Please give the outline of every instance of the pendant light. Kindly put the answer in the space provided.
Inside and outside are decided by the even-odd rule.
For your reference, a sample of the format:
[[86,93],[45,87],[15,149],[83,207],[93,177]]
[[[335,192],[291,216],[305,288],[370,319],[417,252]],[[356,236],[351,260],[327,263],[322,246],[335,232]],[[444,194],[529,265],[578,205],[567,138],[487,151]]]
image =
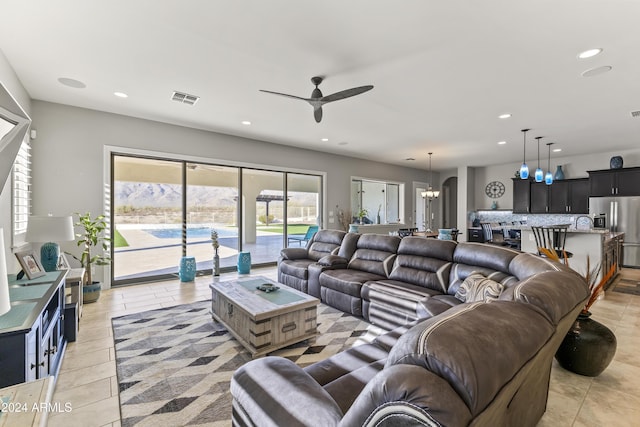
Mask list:
[[542,182],[544,178],[544,174],[542,169],[541,169],[539,164],[540,160],[540,139],[543,137],[536,137],[538,145],[537,150],[538,152],[537,167],[534,174],[535,180],[537,182]]
[[520,178],[523,179],[528,179],[529,175],[529,169],[527,165],[525,160],[526,154],[526,132],[530,130],[531,129],[522,129],[523,135],[523,162],[520,168]]
[[548,149],[548,165],[547,172],[545,175],[545,181],[546,185],[551,185],[553,182],[553,175],[550,168],[550,161],[551,145],[555,144],[553,143],[547,143]]
[[437,199],[439,196],[440,191],[438,190],[434,190],[432,187],[433,180],[431,162],[432,152],[429,152],[429,171],[430,175],[429,182],[429,186],[427,190],[421,193],[421,194],[423,198],[427,198],[431,200],[433,199]]

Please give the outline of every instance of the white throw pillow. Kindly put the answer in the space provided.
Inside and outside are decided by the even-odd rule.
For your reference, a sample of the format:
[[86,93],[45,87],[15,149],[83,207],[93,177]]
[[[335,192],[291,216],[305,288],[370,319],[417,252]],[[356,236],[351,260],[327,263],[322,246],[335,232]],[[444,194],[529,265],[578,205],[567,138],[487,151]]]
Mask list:
[[472,302],[483,301],[487,302],[498,299],[504,288],[503,284],[494,281],[485,277],[479,273],[471,273],[460,286],[455,295],[456,298],[463,302]]

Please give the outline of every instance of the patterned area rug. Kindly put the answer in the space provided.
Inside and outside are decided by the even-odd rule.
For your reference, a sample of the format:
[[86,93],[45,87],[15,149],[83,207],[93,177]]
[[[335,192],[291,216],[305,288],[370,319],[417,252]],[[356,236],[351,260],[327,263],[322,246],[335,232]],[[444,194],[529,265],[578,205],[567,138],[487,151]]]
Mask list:
[[[250,354],[219,324],[212,320],[210,313],[210,300],[201,302],[145,312],[112,319],[116,356],[116,362],[120,396],[121,426],[229,426],[231,417],[231,397],[229,391],[230,380],[234,371],[251,359]],[[318,308],[318,338],[311,344],[306,341],[270,354],[288,358],[303,367],[354,345],[370,341],[383,331],[362,320],[322,304]]]
[[615,292],[625,293],[627,294],[640,295],[640,281],[636,280],[628,279],[620,279],[616,284],[613,290]]

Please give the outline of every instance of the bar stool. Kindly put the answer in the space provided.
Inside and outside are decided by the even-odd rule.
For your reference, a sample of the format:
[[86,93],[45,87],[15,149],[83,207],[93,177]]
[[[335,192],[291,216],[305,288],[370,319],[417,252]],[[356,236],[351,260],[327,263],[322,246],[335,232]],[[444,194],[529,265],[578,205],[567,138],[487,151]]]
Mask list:
[[565,250],[565,245],[567,232],[569,225],[567,224],[563,224],[561,225],[539,226],[533,226],[531,227],[535,237],[537,250],[539,255],[544,256],[544,254],[540,252],[540,248],[545,248],[555,252],[559,259],[563,260],[566,258],[571,258],[573,254]]

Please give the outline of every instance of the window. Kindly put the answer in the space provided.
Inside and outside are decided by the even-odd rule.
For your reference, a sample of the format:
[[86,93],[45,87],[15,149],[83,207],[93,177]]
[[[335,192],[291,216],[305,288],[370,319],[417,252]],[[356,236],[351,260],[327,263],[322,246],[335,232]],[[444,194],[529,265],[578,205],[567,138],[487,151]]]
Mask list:
[[363,218],[364,224],[385,224],[402,223],[403,221],[401,208],[403,203],[402,196],[404,189],[404,184],[353,178],[351,186],[351,198],[352,220],[355,221],[360,211],[365,209],[366,213]]
[[30,156],[31,145],[28,137],[25,137],[22,143],[14,163],[12,177],[13,187],[13,196],[12,200],[13,206],[13,246],[18,247],[25,243],[24,239],[26,231],[28,219],[31,213],[31,166]]

